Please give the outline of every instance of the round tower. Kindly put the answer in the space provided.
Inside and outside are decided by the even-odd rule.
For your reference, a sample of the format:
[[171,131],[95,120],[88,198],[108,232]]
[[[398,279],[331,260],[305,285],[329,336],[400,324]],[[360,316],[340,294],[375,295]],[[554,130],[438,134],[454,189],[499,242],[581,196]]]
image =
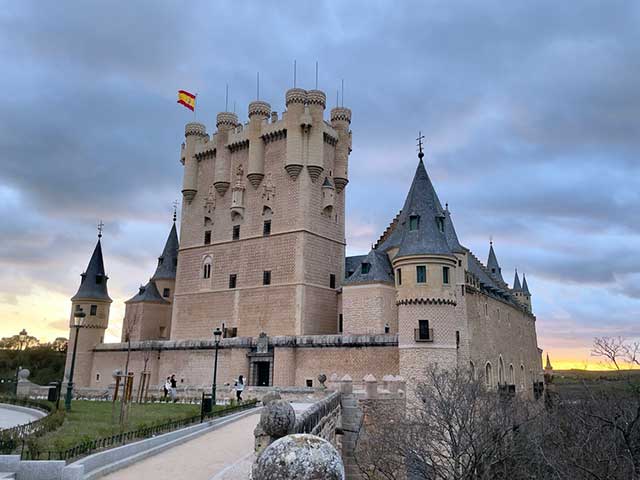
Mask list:
[[[73,345],[75,340],[76,332],[78,332],[78,338],[74,376],[74,384],[79,387],[89,387],[91,383],[91,373],[93,362],[93,350],[99,344],[104,343],[104,335],[108,327],[110,306],[112,301],[108,294],[107,285],[108,277],[105,272],[100,238],[99,238],[87,268],[81,276],[81,283],[77,292],[71,299],[69,345]],[[78,330],[73,327],[75,313],[81,310],[86,315],[83,326]],[[65,370],[65,379],[67,382],[71,363],[72,348],[68,348]]]
[[225,194],[230,185],[231,167],[230,153],[226,145],[228,141],[229,132],[238,125],[238,118],[236,114],[231,112],[220,112],[217,116],[216,125],[217,129],[216,140],[216,156],[214,176],[214,186],[217,192],[221,195]]
[[351,149],[351,133],[350,129],[351,115],[351,110],[343,107],[336,107],[331,110],[331,124],[338,134],[338,142],[336,146],[334,169],[334,181],[337,193],[339,193],[344,189],[348,182],[348,160]]
[[248,161],[247,178],[254,188],[258,187],[264,177],[264,142],[262,138],[262,133],[263,123],[267,121],[271,114],[271,107],[269,103],[257,100],[250,103],[248,108],[249,124],[249,129],[248,133],[249,143]]
[[182,159],[185,168],[184,172],[182,193],[185,200],[190,203],[197,193],[198,162],[195,156],[195,151],[196,145],[206,138],[206,127],[202,123],[192,122],[185,125],[185,146]]
[[295,180],[303,169],[303,148],[302,125],[307,97],[306,90],[299,88],[292,88],[287,91],[285,96],[287,137],[286,140],[286,148],[285,169],[289,176]]
[[309,90],[307,93],[307,105],[311,120],[311,127],[309,131],[307,170],[313,182],[317,180],[324,170],[324,142],[323,135],[324,111],[326,107],[326,97],[325,93],[319,90]]

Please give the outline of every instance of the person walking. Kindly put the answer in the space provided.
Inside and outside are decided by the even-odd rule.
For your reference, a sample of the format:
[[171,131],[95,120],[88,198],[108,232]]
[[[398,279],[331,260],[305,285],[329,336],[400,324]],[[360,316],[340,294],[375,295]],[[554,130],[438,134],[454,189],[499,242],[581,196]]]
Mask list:
[[163,395],[164,400],[166,400],[169,393],[171,387],[170,378],[171,377],[167,377],[164,386],[163,384],[164,397]]
[[178,402],[177,401],[177,381],[175,377],[175,374],[172,374],[169,380],[170,382],[170,389],[171,397],[174,403]]
[[238,379],[235,383],[236,399],[238,402],[242,401],[242,397],[241,396],[244,389],[244,379],[242,375],[240,375]]

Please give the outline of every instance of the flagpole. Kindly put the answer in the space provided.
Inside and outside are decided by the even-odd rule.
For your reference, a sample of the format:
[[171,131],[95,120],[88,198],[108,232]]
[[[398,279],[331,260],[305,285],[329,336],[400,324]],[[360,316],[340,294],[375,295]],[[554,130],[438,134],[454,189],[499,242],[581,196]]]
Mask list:
[[196,117],[197,99],[197,93],[193,95],[195,96],[194,100],[194,109],[193,111],[194,115],[194,122],[196,121]]

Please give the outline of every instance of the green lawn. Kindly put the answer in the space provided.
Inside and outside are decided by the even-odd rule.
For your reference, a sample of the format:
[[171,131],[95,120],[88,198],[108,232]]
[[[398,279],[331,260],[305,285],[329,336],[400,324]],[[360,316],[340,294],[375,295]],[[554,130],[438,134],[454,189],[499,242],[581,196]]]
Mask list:
[[200,405],[164,403],[144,404],[130,404],[129,409],[128,423],[121,429],[118,420],[120,405],[118,401],[115,406],[115,422],[112,421],[112,402],[103,402],[75,400],[72,404],[71,412],[67,413],[62,427],[39,438],[38,443],[43,450],[50,450],[57,451],[64,450],[84,441],[91,440],[133,430],[144,427],[194,416],[200,414]]

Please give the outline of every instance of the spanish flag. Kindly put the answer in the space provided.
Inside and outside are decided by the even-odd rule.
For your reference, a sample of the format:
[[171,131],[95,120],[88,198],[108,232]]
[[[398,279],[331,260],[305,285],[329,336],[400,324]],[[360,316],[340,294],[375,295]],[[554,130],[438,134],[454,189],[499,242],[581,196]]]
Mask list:
[[192,111],[195,111],[196,95],[190,93],[184,90],[178,90],[178,98],[177,103],[181,104]]

